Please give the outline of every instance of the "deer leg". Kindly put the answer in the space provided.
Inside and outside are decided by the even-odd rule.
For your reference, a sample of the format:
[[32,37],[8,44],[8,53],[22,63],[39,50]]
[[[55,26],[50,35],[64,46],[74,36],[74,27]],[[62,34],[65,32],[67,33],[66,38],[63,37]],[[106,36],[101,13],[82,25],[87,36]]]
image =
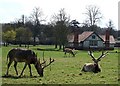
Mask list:
[[16,73],[17,76],[18,74],[17,67],[17,63],[18,62],[14,61],[14,66]]
[[30,70],[30,76],[32,76],[31,65],[29,63],[28,66]]
[[70,58],[70,54],[69,52],[69,56]]
[[73,57],[75,57],[75,54],[72,52]]
[[27,65],[27,63],[25,63],[24,67],[19,77],[21,77]]
[[8,75],[10,65],[11,65],[13,61],[9,61],[8,65],[7,66],[7,70],[6,75]]
[[64,54],[66,58],[66,51]]

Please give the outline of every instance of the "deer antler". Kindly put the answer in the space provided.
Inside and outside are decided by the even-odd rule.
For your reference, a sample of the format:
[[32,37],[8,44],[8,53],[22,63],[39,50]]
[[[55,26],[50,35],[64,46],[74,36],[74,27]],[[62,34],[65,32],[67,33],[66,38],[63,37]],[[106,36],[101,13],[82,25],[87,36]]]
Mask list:
[[96,59],[95,59],[93,54],[92,51],[88,51],[88,53],[92,58],[93,61],[96,61]]
[[50,57],[50,60],[49,64],[48,64],[44,66],[43,65],[43,69],[48,66],[55,61],[53,58],[53,61]]
[[46,64],[46,60],[44,58],[44,50],[43,53],[43,64],[47,65]]
[[109,52],[105,52],[105,54],[103,50],[102,53],[97,60],[100,61],[101,58],[105,57],[108,53]]

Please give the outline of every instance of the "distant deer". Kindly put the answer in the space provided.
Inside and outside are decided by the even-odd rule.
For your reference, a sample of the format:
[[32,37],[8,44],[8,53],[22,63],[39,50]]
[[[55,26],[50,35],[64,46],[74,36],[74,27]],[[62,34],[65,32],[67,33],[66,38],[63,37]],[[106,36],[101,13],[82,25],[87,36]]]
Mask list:
[[96,59],[93,55],[92,51],[88,51],[88,54],[91,56],[94,63],[85,63],[85,64],[82,69],[82,71],[87,72],[92,72],[96,73],[101,72],[101,69],[99,64],[97,63],[101,60],[100,59],[106,56],[108,52],[105,52],[105,54],[102,50],[102,54],[99,56],[100,57]]
[[72,55],[74,58],[76,53],[74,53],[74,49],[69,48],[65,48],[64,51],[65,56],[67,52],[68,53]]
[[7,62],[9,57],[9,62],[7,66],[7,68],[6,77],[8,74],[9,68],[14,60],[14,67],[17,75],[18,75],[17,66],[17,62],[25,62],[24,68],[23,69],[19,77],[21,77],[27,65],[28,65],[28,66],[30,70],[30,76],[32,76],[31,65],[29,64],[34,64],[35,67],[39,75],[42,77],[43,75],[44,68],[45,68],[51,64],[53,61],[54,63],[54,59],[49,61],[51,62],[50,63],[46,65],[43,66],[43,65],[45,62],[45,61],[42,63],[39,62],[41,61],[37,59],[37,55],[33,52],[35,51],[25,49],[17,48],[13,48],[15,49],[11,49],[8,53],[7,58]]

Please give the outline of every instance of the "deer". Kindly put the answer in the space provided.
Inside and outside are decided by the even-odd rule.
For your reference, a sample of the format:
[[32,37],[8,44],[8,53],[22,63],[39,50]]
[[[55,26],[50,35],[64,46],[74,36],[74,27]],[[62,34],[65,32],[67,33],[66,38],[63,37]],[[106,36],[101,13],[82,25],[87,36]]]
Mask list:
[[[37,73],[41,76],[39,77],[43,77],[43,73],[44,69],[45,68],[50,65],[50,64],[54,62],[54,61],[55,60],[50,58],[50,60],[49,64],[43,66],[44,63],[45,65],[46,61],[45,61],[41,63],[40,64],[40,59],[37,59],[37,56],[34,51],[27,49],[18,48],[14,48],[10,50],[7,55],[7,64],[8,62],[7,67],[7,71],[5,76],[8,76],[10,65],[11,67],[12,62],[14,62],[14,66],[16,73],[17,76],[18,74],[17,67],[17,63],[20,62],[24,62],[25,64],[23,69],[22,70],[21,74],[18,76],[21,77],[22,76],[25,69],[27,65],[28,65],[30,72],[30,76],[32,76],[31,65],[32,64],[34,64],[34,66],[37,71]],[[9,64],[8,61],[8,57],[9,59]]]
[[76,53],[74,53],[74,49],[69,48],[65,48],[64,51],[65,56],[68,52],[70,56],[70,53],[74,58]]
[[98,58],[95,58],[92,52],[93,51],[88,51],[88,53],[92,59],[94,63],[85,63],[81,71],[87,72],[91,72],[96,73],[101,72],[101,68],[99,64],[97,63],[102,60],[100,59],[103,58],[109,53],[107,52],[105,52],[105,54],[103,50],[102,53]]

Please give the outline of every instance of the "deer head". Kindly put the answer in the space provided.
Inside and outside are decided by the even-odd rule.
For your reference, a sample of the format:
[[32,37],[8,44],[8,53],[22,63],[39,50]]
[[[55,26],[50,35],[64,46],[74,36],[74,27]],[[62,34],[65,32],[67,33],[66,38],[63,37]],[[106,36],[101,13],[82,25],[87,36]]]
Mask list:
[[103,50],[102,53],[98,58],[95,58],[92,52],[93,51],[88,51],[88,55],[90,55],[92,59],[94,62],[94,63],[98,64],[98,62],[102,59],[100,58],[104,58],[108,53],[109,52],[105,52],[105,54]]
[[44,68],[49,67],[47,66],[51,65],[51,62],[52,64],[55,60],[50,58],[50,62],[47,64],[46,65],[46,60],[44,58],[44,51],[43,54],[43,62],[40,62],[40,57],[38,63],[40,65],[37,65],[37,69],[39,69],[37,71],[40,76],[43,77]]

